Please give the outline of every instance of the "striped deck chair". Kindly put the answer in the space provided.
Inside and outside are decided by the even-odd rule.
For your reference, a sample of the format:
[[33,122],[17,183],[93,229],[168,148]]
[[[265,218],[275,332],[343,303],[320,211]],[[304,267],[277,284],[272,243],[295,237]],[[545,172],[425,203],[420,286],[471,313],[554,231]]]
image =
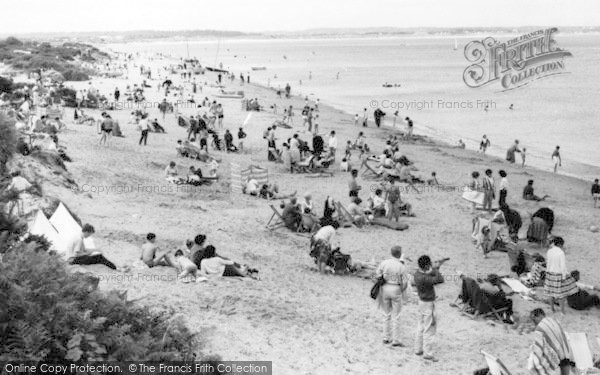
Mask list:
[[511,375],[511,373],[502,362],[501,360],[482,350],[481,349],[481,353],[484,357],[488,366],[490,375]]

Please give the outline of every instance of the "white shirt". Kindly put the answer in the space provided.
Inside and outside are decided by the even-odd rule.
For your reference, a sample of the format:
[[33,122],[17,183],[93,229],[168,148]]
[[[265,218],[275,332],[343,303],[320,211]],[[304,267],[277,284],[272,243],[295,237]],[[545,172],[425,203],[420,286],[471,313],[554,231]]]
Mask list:
[[547,261],[546,272],[561,274],[565,277],[569,274],[567,270],[566,261],[565,255],[563,250],[556,246],[552,246],[547,253]]
[[147,130],[149,129],[148,120],[146,119],[141,119],[138,124],[142,131],[143,130]]
[[336,150],[338,145],[337,138],[335,136],[330,136],[328,142],[328,146],[331,148],[335,148]]
[[505,189],[503,190],[508,190],[509,184],[508,185],[508,180],[504,177],[503,177],[500,182],[500,190]]
[[248,181],[246,187],[246,193],[249,194],[258,194],[258,182],[254,179],[252,179]]
[[85,250],[84,241],[83,235],[81,233],[77,233],[77,234],[73,236],[67,241],[65,249],[65,255],[67,259],[71,259],[77,256],[86,254]]
[[394,284],[402,285],[407,285],[408,281],[408,274],[405,266],[401,259],[395,258],[389,258],[391,259],[384,260],[379,266],[376,271],[376,276],[383,276],[387,283]]
[[334,227],[329,225],[322,228],[314,235],[314,239],[317,240],[323,240],[330,244],[332,244],[332,242],[335,236],[335,231]]

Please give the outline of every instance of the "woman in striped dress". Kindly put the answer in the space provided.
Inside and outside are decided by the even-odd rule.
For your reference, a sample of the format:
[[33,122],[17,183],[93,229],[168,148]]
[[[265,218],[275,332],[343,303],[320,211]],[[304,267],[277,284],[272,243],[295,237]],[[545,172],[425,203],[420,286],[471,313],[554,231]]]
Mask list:
[[564,246],[564,240],[560,237],[555,237],[551,243],[551,247],[547,253],[547,257],[546,274],[544,288],[547,296],[551,298],[551,306],[553,313],[555,310],[554,302],[558,301],[562,313],[565,314],[565,303],[568,296],[577,292],[577,288],[574,279],[570,277],[566,264],[565,254],[563,250]]

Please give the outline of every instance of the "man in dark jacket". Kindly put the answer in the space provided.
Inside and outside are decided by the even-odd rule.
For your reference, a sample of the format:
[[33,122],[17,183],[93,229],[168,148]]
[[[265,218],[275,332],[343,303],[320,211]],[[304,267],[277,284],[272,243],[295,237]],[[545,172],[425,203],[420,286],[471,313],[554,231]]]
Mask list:
[[432,349],[433,340],[436,332],[437,323],[435,316],[435,302],[436,296],[434,286],[444,282],[443,276],[439,273],[440,262],[436,262],[432,264],[430,257],[425,254],[418,259],[419,268],[414,275],[413,283],[418,293],[419,298],[418,309],[418,320],[417,333],[415,343],[415,355],[423,355],[423,359],[433,362],[439,361],[433,354]]

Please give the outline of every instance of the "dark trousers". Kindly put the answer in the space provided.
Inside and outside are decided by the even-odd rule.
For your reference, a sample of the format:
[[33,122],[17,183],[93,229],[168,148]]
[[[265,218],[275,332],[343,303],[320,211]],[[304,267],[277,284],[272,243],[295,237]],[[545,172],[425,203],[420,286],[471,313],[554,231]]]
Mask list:
[[141,145],[143,140],[143,144],[146,145],[147,141],[148,134],[148,130],[142,130],[141,135],[139,142],[139,145]]
[[501,207],[505,204],[506,204],[507,191],[505,189],[501,189],[499,193],[499,200],[498,202],[500,207]]
[[118,268],[111,262],[107,259],[101,254],[96,255],[84,255],[73,258],[70,264],[87,265],[98,264],[102,264],[112,269]]

